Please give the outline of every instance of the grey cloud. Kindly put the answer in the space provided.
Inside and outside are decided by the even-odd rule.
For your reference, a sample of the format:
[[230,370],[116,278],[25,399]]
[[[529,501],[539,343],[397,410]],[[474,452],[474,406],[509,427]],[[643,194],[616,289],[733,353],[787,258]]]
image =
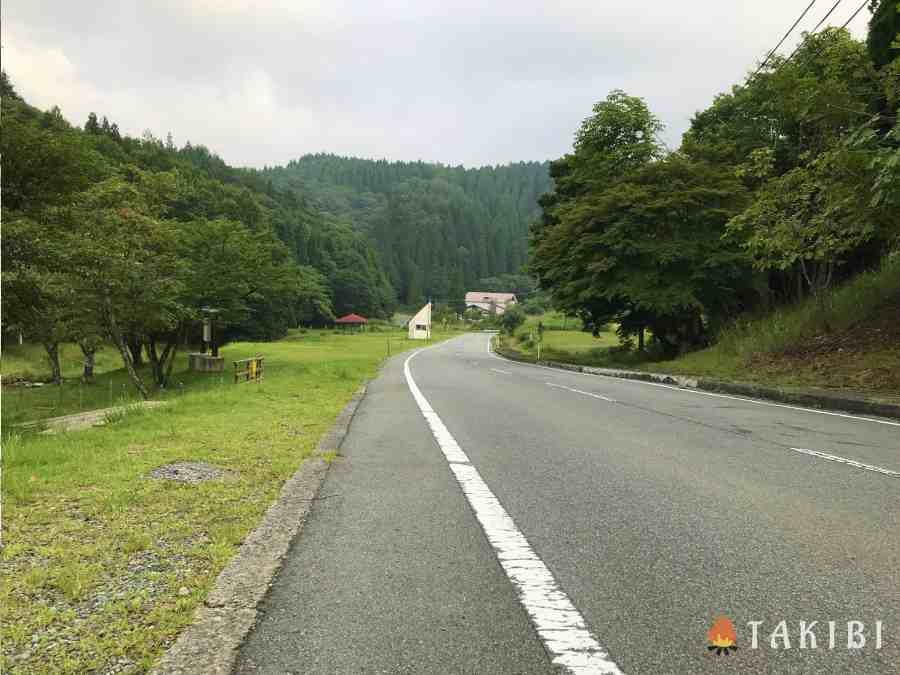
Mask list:
[[[57,103],[74,123],[81,123],[90,109],[110,116],[131,134],[149,128],[160,136],[171,130],[178,141],[203,142],[234,164],[257,165],[280,163],[307,152],[324,151],[402,159],[423,159],[471,165],[557,157],[569,149],[576,126],[612,87],[643,96],[667,125],[666,140],[675,147],[693,112],[707,106],[715,94],[740,81],[805,6],[805,2],[697,0],[683,3],[581,2],[365,2],[252,2],[240,0],[50,2],[10,0],[4,3],[4,65],[21,92],[42,108]],[[865,13],[854,23],[858,33],[865,29]],[[815,24],[815,9],[801,28]]]

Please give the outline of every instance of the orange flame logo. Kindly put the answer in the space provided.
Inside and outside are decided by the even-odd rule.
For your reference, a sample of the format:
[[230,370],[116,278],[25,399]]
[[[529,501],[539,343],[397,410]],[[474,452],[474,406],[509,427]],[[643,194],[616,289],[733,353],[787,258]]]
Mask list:
[[736,642],[737,638],[734,626],[730,619],[724,616],[719,616],[708,631],[709,651],[714,651],[719,655],[727,655],[732,651],[737,650]]

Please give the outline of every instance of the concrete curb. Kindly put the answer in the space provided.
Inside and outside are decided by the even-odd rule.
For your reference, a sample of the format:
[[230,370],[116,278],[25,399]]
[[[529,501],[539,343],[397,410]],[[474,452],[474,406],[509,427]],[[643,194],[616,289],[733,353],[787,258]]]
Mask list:
[[793,391],[746,383],[727,382],[706,378],[694,378],[685,376],[616,369],[590,367],[551,361],[536,362],[505,350],[492,347],[493,351],[501,357],[513,361],[595,375],[637,380],[686,388],[768,400],[787,404],[820,409],[900,419],[900,405],[863,398],[856,398],[825,391]]
[[[183,631],[152,671],[156,675],[227,675],[231,673],[241,645],[256,621],[258,604],[263,600],[293,540],[301,533],[311,506],[330,467],[320,456],[313,455],[305,460],[297,471],[284,485],[277,501],[270,506],[259,525],[246,538],[237,554],[220,573],[212,590],[202,605],[197,608],[193,623]],[[319,441],[319,454],[339,449],[348,431],[353,417],[367,390],[363,386],[342,410],[330,431]]]

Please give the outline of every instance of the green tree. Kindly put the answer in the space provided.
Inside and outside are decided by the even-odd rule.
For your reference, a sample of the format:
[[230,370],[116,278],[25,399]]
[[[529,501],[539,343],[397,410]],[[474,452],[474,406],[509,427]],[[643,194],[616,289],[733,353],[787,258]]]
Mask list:
[[59,357],[59,344],[72,336],[71,322],[78,310],[71,304],[64,277],[60,272],[61,264],[58,243],[53,232],[48,231],[44,224],[27,217],[16,217],[5,222],[2,241],[3,270],[2,277],[2,297],[4,328],[24,334],[29,340],[39,342],[45,349],[53,383],[60,384],[62,379]]
[[96,316],[104,336],[118,349],[130,379],[143,398],[149,398],[150,390],[137,371],[128,342],[131,335],[146,336],[172,331],[188,314],[189,308],[183,304],[184,262],[178,257],[177,230],[174,224],[159,217],[162,205],[174,188],[175,177],[170,174],[150,174],[135,170],[131,183],[119,177],[107,179],[81,194],[73,206],[58,209],[56,217],[68,226],[61,241],[72,286],[85,309]]
[[511,335],[525,322],[526,318],[525,311],[517,304],[510,306],[500,315],[499,322],[504,332]]
[[90,112],[84,127],[84,129],[87,133],[95,135],[101,133],[101,128],[97,116],[94,112]]
[[15,99],[2,98],[3,133],[0,137],[0,151],[2,158],[3,209],[6,214],[27,213],[34,215],[43,209],[66,201],[72,194],[85,188],[104,173],[98,156],[84,143],[76,131],[62,128],[41,128],[40,113],[23,102]]
[[551,234],[538,241],[532,255],[543,286],[550,289],[556,306],[568,313],[580,316],[587,326],[597,328],[613,320],[621,324],[623,334],[639,334],[646,326],[669,352],[703,344],[723,319],[749,302],[753,284],[748,260],[736,243],[721,240],[725,224],[745,203],[744,189],[732,174],[707,164],[694,162],[677,154],[648,165],[608,188],[585,195],[557,213],[558,221]]
[[819,297],[830,286],[836,268],[844,263],[850,254],[874,238],[886,216],[871,208],[869,192],[859,188],[872,183],[870,160],[864,153],[840,146],[820,155],[807,165],[798,167],[765,183],[756,194],[752,204],[729,222],[728,231],[743,241],[743,247],[750,253],[757,268],[784,270],[798,267],[812,295]]
[[869,23],[869,30],[867,38],[867,47],[873,63],[878,68],[884,67],[896,59],[900,53],[900,10],[900,3],[896,0],[871,0],[869,8],[872,13]]

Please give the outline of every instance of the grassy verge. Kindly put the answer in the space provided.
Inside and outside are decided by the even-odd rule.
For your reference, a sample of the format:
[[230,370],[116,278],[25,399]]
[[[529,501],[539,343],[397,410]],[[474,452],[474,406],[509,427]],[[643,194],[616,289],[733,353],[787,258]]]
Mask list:
[[539,350],[541,359],[584,365],[603,366],[610,365],[616,354],[609,349],[618,345],[618,339],[615,333],[615,326],[609,326],[596,337],[589,332],[578,330],[580,323],[577,319],[568,318],[554,311],[541,315],[528,317],[525,324],[516,331],[513,336],[501,336],[502,348],[513,352],[521,358],[529,360],[538,360],[538,322],[544,325],[543,340]]
[[835,289],[819,302],[813,299],[799,305],[779,309],[763,317],[740,320],[721,334],[714,346],[670,361],[646,364],[646,368],[664,370],[668,372],[797,388],[809,387],[853,390],[887,399],[900,398],[900,255],[886,261],[879,270],[859,275],[849,282]]
[[[0,671],[7,673],[72,673],[105,672],[121,667],[125,672],[145,672],[185,625],[223,567],[304,458],[314,452],[319,439],[361,383],[374,375],[387,350],[387,335],[378,333],[342,335],[313,331],[275,343],[237,343],[224,348],[226,361],[261,353],[266,356],[266,380],[260,384],[211,383],[190,389],[162,409],[130,411],[108,426],[60,435],[12,435],[4,442],[2,585],[2,653]],[[225,478],[190,486],[146,477],[153,468],[179,460],[204,461],[226,471]],[[391,335],[393,353],[422,344]]]
[[[595,367],[621,367],[775,386],[790,389],[820,388],[853,391],[884,400],[900,400],[900,255],[885,261],[879,270],[859,275],[819,300],[811,299],[801,304],[778,309],[764,316],[740,319],[722,333],[713,346],[670,360],[652,361],[642,354],[612,349],[617,343],[613,328],[595,338],[581,331],[545,331],[541,358]],[[536,359],[537,346],[529,337],[532,330],[528,323],[513,336],[502,339],[506,348],[527,359]]]

